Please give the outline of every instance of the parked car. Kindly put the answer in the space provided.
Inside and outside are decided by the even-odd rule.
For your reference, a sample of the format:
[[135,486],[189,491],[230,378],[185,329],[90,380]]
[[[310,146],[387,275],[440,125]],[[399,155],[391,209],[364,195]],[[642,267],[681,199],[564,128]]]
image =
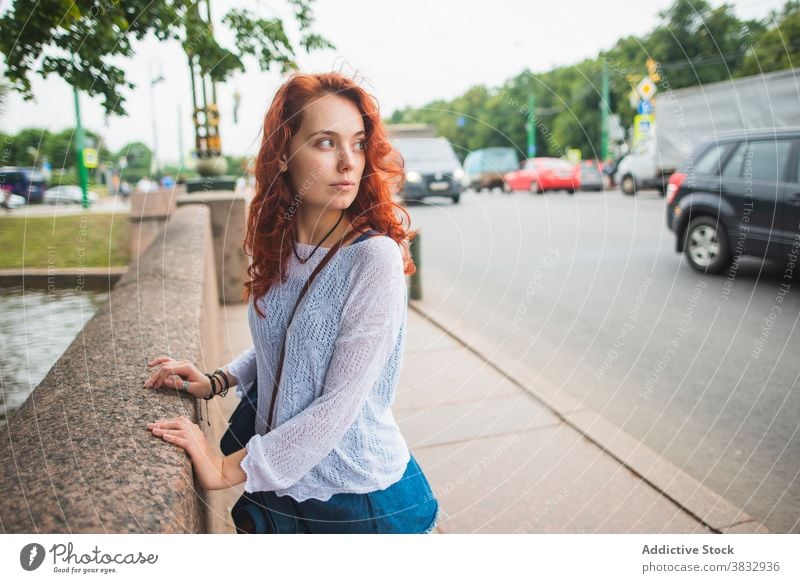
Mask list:
[[[82,190],[79,186],[67,185],[61,185],[49,189],[45,192],[44,201],[49,204],[53,205],[58,204],[82,204],[83,198]],[[97,194],[92,191],[87,191],[87,197],[90,204],[97,202],[99,198]]]
[[405,169],[405,183],[399,195],[407,202],[418,201],[430,196],[441,196],[450,198],[457,204],[464,189],[464,172],[449,141],[443,137],[438,138],[396,138],[391,142],[395,149],[402,155]]
[[9,209],[15,209],[26,205],[26,200],[24,197],[11,193],[9,189],[0,189],[0,206]]
[[44,193],[47,187],[44,177],[39,171],[33,168],[3,167],[0,170],[0,188],[8,190],[15,194],[23,197],[29,203],[37,203],[42,202]]
[[516,152],[513,148],[503,147],[492,147],[473,151],[468,154],[464,162],[464,169],[467,177],[465,183],[474,190],[478,191],[484,188],[504,187],[503,175],[510,171],[518,168],[519,164]]
[[602,164],[596,160],[583,160],[578,164],[580,176],[580,189],[584,191],[600,191],[604,189],[605,183]]
[[553,158],[542,157],[538,158],[531,158],[524,161],[520,169],[509,172],[504,175],[504,190],[511,192],[521,190],[526,190],[540,195],[546,191],[565,190],[570,194],[574,194],[575,190],[580,187],[580,171],[578,166],[560,158]]
[[798,158],[800,154],[800,129],[769,130],[727,133],[697,148],[698,154],[671,176],[667,189],[667,225],[676,234],[676,251],[683,252],[692,268],[703,273],[720,273],[727,269],[735,257],[747,255],[763,258],[785,259],[800,246],[800,182]]

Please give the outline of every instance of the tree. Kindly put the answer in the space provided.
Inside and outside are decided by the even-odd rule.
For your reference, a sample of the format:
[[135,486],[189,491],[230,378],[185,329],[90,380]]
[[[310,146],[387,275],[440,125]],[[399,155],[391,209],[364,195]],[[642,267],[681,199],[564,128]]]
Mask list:
[[[46,158],[51,164],[54,169],[71,169],[76,167],[77,159],[74,128],[69,128],[59,132],[48,135],[47,139],[43,141],[40,153],[40,158]],[[99,161],[106,163],[112,162],[112,157],[101,136],[90,130],[84,130],[85,138],[85,147],[91,147],[97,150]]]
[[15,136],[10,136],[6,146],[9,151],[9,165],[22,166],[29,167],[41,165],[42,161],[42,155],[39,151],[51,136],[47,130],[36,128],[27,128],[19,131]]
[[677,0],[669,9],[661,13],[662,23],[646,39],[647,49],[651,56],[662,64],[662,69],[673,89],[725,80],[735,77],[741,65],[748,48],[747,30],[763,30],[763,25],[755,21],[740,21],[733,12],[732,7],[725,4],[713,9],[705,0]]
[[794,0],[786,3],[781,12],[771,14],[767,21],[773,23],[773,28],[760,31],[759,35],[752,35],[756,38],[752,48],[746,55],[742,69],[744,74],[756,74],[764,72],[800,67],[800,2]]
[[238,176],[242,175],[245,171],[244,169],[245,157],[241,156],[236,156],[226,155],[225,158],[228,164],[228,173],[233,175]]
[[[247,9],[232,9],[223,16],[222,23],[234,30],[234,48],[228,50],[217,42],[208,23],[209,0],[153,0],[146,3],[133,0],[98,2],[94,0],[74,0],[67,3],[51,0],[40,1],[33,9],[27,0],[13,0],[11,7],[0,19],[0,50],[6,59],[6,82],[27,99],[32,99],[31,79],[35,73],[43,77],[56,73],[69,84],[92,96],[102,96],[105,113],[125,115],[123,89],[133,87],[122,68],[112,64],[112,60],[133,55],[132,42],[152,34],[159,40],[179,40],[188,55],[196,57],[201,70],[209,74],[215,82],[225,81],[235,70],[245,71],[244,56],[254,56],[264,71],[276,63],[284,73],[296,68],[294,46],[287,36],[281,20],[257,18]],[[310,31],[313,20],[310,7],[313,0],[288,0],[301,34],[299,45],[307,51],[335,47],[324,38]]]
[[[567,148],[580,148],[584,157],[598,157],[600,149],[600,92],[602,71],[605,65],[609,73],[611,109],[619,115],[623,126],[630,126],[636,111],[628,105],[629,94],[648,72],[647,59],[655,61],[662,77],[660,89],[676,89],[800,65],[800,0],[789,0],[782,10],[764,21],[738,19],[728,4],[713,8],[704,0],[677,0],[661,14],[659,25],[646,35],[621,37],[610,49],[580,63],[535,74],[526,70],[497,88],[475,87],[451,101],[435,101],[421,108],[395,111],[390,118],[394,121],[433,123],[441,135],[452,141],[460,153],[491,146],[514,146],[520,154],[526,153],[526,124],[529,95],[536,96],[537,156],[562,156]],[[456,127],[454,120],[462,114],[468,119],[465,127]]]
[[6,84],[0,82],[0,116],[5,115],[7,95],[8,93],[8,88]]
[[138,181],[143,177],[154,178],[150,172],[152,157],[152,152],[148,146],[141,142],[131,142],[118,151],[115,156],[115,161],[124,160],[123,168],[120,175],[122,179],[132,183]]

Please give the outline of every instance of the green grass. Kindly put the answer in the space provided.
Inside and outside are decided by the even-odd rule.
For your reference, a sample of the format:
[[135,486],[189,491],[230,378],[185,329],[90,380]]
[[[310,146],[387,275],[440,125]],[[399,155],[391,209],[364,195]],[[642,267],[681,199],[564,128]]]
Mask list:
[[0,268],[45,268],[49,267],[66,268],[124,266],[129,264],[129,234],[128,215],[123,213],[81,213],[81,214],[52,217],[0,217]]

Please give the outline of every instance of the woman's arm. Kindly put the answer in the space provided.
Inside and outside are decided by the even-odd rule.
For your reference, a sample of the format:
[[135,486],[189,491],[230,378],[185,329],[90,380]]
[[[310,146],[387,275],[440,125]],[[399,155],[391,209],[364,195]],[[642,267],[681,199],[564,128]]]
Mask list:
[[247,492],[285,489],[298,481],[324,459],[340,441],[362,410],[369,394],[380,378],[393,350],[406,315],[406,288],[401,252],[394,242],[387,240],[387,244],[373,246],[371,253],[357,269],[356,279],[343,309],[340,329],[326,375],[322,394],[300,413],[265,435],[256,435],[248,442],[241,466],[247,477],[245,488]]
[[159,437],[167,442],[184,449],[191,459],[196,480],[205,490],[215,490],[227,488],[240,484],[245,481],[246,475],[240,466],[242,460],[247,453],[245,449],[240,450],[226,457],[220,456],[214,453],[201,428],[186,417],[182,416],[173,419],[154,422],[148,424],[147,428],[154,436]]
[[[210,380],[191,362],[183,360],[176,360],[169,357],[157,357],[147,364],[149,368],[157,367],[145,383],[145,387],[159,388],[166,387],[182,389],[184,380],[188,380],[190,384],[187,392],[198,398],[207,396],[211,389]],[[245,395],[244,387],[248,385],[256,378],[256,360],[254,348],[251,347],[222,369],[229,381],[229,386],[237,386],[237,395],[241,398]]]
[[221,367],[222,371],[227,378],[229,386],[236,386],[239,384],[238,377],[233,374],[229,369],[228,365]]

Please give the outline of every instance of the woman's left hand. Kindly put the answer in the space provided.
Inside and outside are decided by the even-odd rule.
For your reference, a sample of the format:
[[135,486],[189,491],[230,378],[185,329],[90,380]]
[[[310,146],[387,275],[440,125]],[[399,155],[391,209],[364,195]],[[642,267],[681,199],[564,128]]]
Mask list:
[[207,440],[199,426],[193,423],[185,415],[168,420],[161,420],[148,424],[148,429],[155,436],[184,449],[190,456],[198,482],[205,490],[215,490],[230,487],[223,478],[223,458],[213,453]]

